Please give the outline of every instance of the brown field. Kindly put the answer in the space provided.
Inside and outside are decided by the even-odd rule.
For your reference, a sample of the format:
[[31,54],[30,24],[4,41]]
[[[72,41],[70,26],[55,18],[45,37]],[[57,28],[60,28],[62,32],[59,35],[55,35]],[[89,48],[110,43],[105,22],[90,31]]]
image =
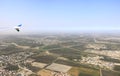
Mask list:
[[52,76],[52,75],[51,71],[47,70],[44,70],[44,69],[40,71],[36,74],[39,76]]
[[69,74],[72,76],[99,76],[99,70],[90,69],[88,68],[78,67],[74,67],[68,71],[68,75]]

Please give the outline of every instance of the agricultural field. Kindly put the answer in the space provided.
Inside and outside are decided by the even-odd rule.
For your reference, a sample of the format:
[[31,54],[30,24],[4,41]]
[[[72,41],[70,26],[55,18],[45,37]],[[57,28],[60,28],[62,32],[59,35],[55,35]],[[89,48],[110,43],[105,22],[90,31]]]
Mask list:
[[[50,76],[59,75],[78,76],[100,76],[100,74],[102,74],[104,76],[118,76],[120,75],[119,72],[120,71],[119,64],[120,64],[119,55],[120,51],[119,50],[119,44],[114,42],[115,43],[107,42],[102,42],[106,40],[104,40],[102,41],[101,37],[94,38],[93,36],[87,35],[83,36],[85,35],[55,35],[51,36],[46,35],[42,36],[37,36],[32,35],[34,36],[14,37],[15,36],[9,37],[11,36],[3,38],[5,39],[0,40],[0,65],[5,71],[4,73],[10,72],[14,72],[17,74],[16,72],[23,73],[21,74],[27,75],[26,70],[29,72],[27,73],[31,75],[29,76]],[[100,69],[98,68],[102,68],[102,72],[100,73]]]
[[120,76],[120,73],[118,72],[114,72],[110,71],[102,70],[102,75],[105,76]]
[[100,74],[99,75],[99,70],[92,69],[88,68],[80,67],[75,67],[71,68],[68,72],[71,76],[99,76]]
[[48,64],[53,62],[56,58],[56,56],[48,55],[45,55],[41,56],[35,56],[30,58],[35,59],[35,62],[39,62]]
[[120,65],[115,65],[114,70],[120,72]]
[[60,48],[62,47],[59,45],[46,45],[48,46],[44,46],[43,49],[47,50]]

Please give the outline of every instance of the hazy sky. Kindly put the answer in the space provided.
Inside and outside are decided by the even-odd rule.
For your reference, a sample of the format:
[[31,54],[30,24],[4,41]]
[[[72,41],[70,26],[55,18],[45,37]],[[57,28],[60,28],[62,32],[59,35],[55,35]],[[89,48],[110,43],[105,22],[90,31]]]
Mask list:
[[[28,33],[33,32],[69,32],[88,31],[93,31],[100,30],[98,31],[116,30],[120,30],[120,0],[0,0],[0,28],[6,28],[9,27],[9,29],[8,31],[13,33],[15,32],[13,29],[14,26],[19,24],[23,24],[23,28],[21,32],[21,33],[28,32]],[[1,29],[0,30],[0,32],[5,30]]]

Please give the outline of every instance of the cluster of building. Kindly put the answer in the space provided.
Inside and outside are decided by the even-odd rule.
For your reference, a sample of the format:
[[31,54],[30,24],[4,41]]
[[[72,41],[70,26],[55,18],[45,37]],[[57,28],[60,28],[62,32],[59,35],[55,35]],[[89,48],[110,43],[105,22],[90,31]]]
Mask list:
[[1,55],[0,58],[0,62],[8,63],[13,64],[20,64],[20,62],[26,60],[27,57],[33,55],[33,53],[29,52],[31,53],[21,52],[20,53],[16,53],[9,55]]
[[86,52],[94,53],[97,54],[101,55],[110,56],[111,58],[120,59],[120,51],[118,50],[114,51],[110,50],[101,50],[103,51],[95,50],[86,50]]
[[20,53],[15,53],[8,55],[1,55],[0,58],[0,76],[17,76],[17,70],[12,70],[4,69],[9,66],[9,64],[13,65],[17,65],[22,64],[26,62],[27,58],[28,57],[34,54],[30,52],[18,52]]
[[82,57],[82,60],[79,62],[86,64],[90,64],[98,66],[102,68],[104,68],[107,69],[105,68],[109,69],[113,69],[114,65],[114,63],[110,62],[106,62],[99,59],[101,59],[104,57],[100,56],[96,56],[94,57]]
[[0,68],[0,76],[17,76],[17,72],[15,71],[10,71]]

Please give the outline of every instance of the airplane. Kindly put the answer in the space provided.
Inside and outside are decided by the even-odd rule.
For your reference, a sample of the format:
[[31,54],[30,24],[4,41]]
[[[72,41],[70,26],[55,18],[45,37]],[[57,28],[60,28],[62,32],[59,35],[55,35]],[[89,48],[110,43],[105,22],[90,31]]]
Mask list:
[[20,30],[20,27],[23,25],[21,24],[19,25],[18,25],[14,27],[17,32],[21,31]]

